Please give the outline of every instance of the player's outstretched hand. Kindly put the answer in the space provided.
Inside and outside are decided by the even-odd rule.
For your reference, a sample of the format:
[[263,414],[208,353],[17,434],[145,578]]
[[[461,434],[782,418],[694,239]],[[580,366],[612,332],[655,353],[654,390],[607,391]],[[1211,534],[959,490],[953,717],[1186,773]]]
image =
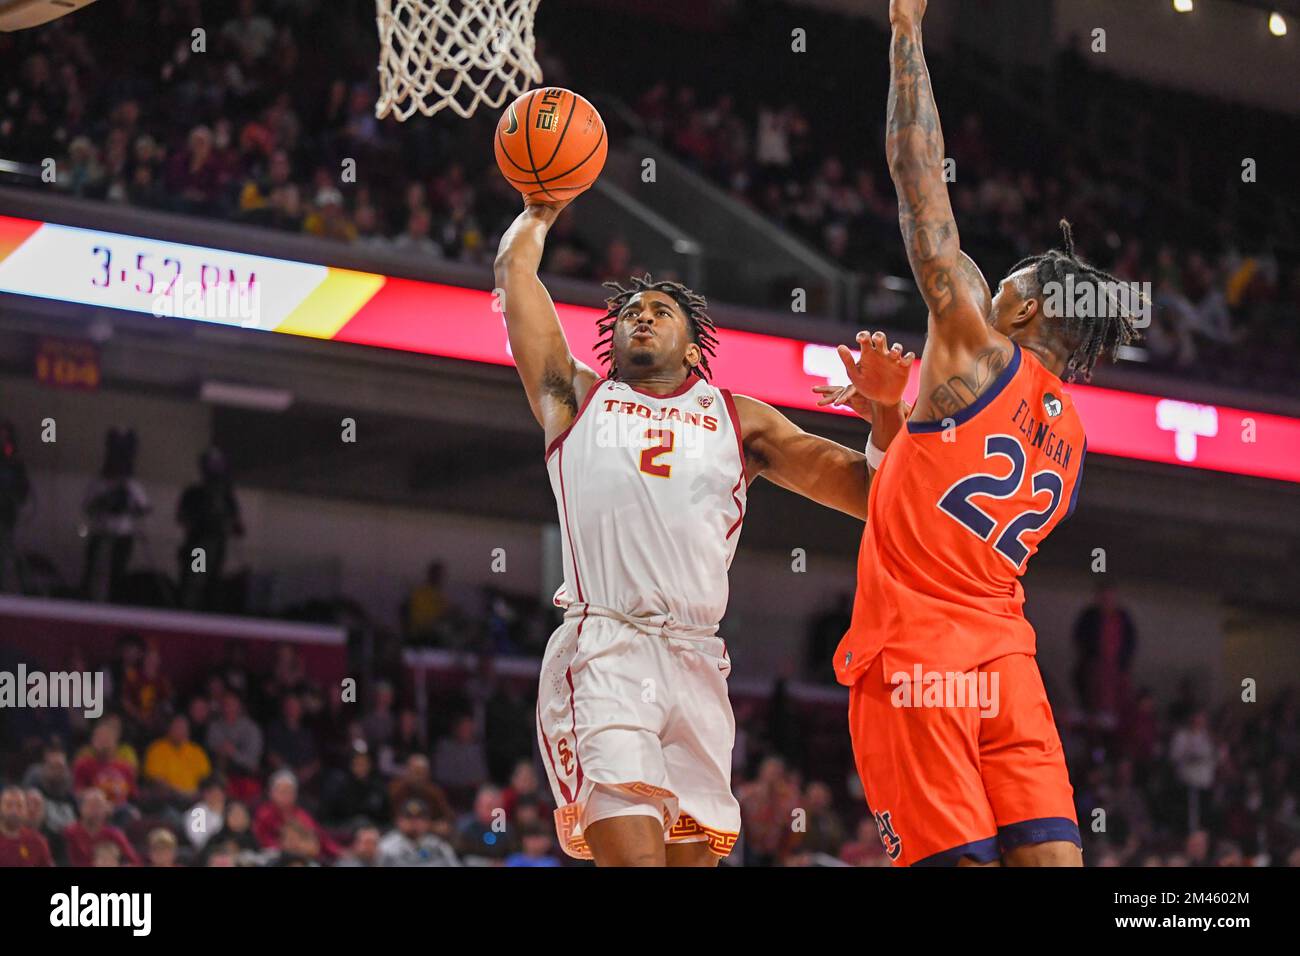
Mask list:
[[830,405],[846,405],[866,420],[871,421],[871,402],[887,406],[900,404],[907,383],[910,368],[916,357],[912,352],[904,353],[900,344],[889,346],[884,332],[866,333],[858,333],[857,340],[862,352],[856,361],[849,347],[841,345],[837,350],[851,382],[844,386],[815,386],[814,391],[823,396],[818,407]]

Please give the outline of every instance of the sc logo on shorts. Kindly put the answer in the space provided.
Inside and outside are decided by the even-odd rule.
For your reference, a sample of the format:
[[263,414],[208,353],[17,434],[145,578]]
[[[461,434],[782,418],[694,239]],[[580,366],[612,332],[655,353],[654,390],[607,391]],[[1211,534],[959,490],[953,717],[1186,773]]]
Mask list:
[[879,834],[887,855],[891,861],[897,860],[901,852],[901,839],[894,830],[890,811],[872,812],[877,825]]
[[560,761],[565,775],[568,776],[573,772],[574,756],[568,744],[567,739],[562,738],[557,745],[557,750],[560,756]]

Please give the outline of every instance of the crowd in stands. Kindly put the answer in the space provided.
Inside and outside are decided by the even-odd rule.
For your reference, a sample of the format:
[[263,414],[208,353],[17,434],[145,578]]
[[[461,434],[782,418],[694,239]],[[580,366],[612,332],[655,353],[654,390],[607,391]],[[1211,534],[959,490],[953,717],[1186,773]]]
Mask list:
[[[36,31],[0,37],[0,56],[15,64],[0,125],[0,156],[32,163],[56,159],[56,190],[76,195],[240,221],[372,247],[490,265],[499,235],[518,210],[519,199],[481,154],[495,118],[483,110],[469,121],[396,123],[374,119],[374,23],[350,5],[327,5],[318,0],[182,0],[159,9],[138,0],[120,0]],[[1294,220],[1281,202],[1267,214],[1235,194],[1209,156],[1220,146],[1238,156],[1243,123],[1258,131],[1297,121],[1238,109],[1222,122],[1223,107],[1188,94],[1161,93],[1093,71],[1079,53],[1062,51],[1054,78],[1069,89],[1088,89],[1088,108],[1065,135],[1041,117],[1014,116],[1005,99],[969,80],[988,65],[932,55],[956,171],[951,193],[964,245],[991,274],[1058,241],[1057,220],[1071,219],[1083,253],[1124,280],[1149,282],[1155,308],[1145,345],[1152,365],[1259,386],[1294,389],[1300,283]],[[569,84],[566,63],[584,62],[583,89],[598,85],[633,106],[646,135],[862,279],[862,317],[884,324],[915,311],[897,230],[896,203],[880,149],[884,74],[861,77],[859,46],[884,51],[885,37],[871,24],[802,11],[819,24],[818,41],[842,44],[800,89],[765,68],[744,44],[747,33],[680,35],[679,28],[647,21],[637,37],[662,52],[661,80],[588,58],[571,25],[599,26],[600,11],[556,5],[541,21],[539,55],[548,83]],[[623,276],[638,266],[621,237],[595,247],[569,226],[558,226],[543,266],[554,273],[597,279]],[[846,124],[842,97],[822,95],[825,89],[854,90],[853,103],[872,101],[871,112]],[[106,36],[150,36],[150,44],[104,42]],[[1111,156],[1082,148],[1081,143],[1118,143]],[[706,80],[697,63],[702,54],[716,65]],[[195,50],[194,24],[205,25],[201,50]],[[675,30],[666,46],[655,31]],[[1041,72],[1021,84],[1043,85]]]
[[[1300,120],[1147,87],[1100,72],[1072,47],[1059,51],[1051,78],[1041,70],[1000,93],[977,81],[979,75],[997,75],[997,66],[962,53],[929,55],[944,126],[952,202],[964,249],[981,265],[992,283],[1024,257],[1061,244],[1059,219],[1071,221],[1081,254],[1125,282],[1143,282],[1154,307],[1143,341],[1151,365],[1183,373],[1208,374],[1229,382],[1295,391],[1300,305],[1300,197],[1289,177],[1274,177],[1267,186],[1241,182],[1241,155],[1267,152],[1269,168],[1285,169],[1289,160],[1275,149],[1274,132],[1283,127],[1300,136]],[[621,87],[650,136],[727,191],[863,278],[863,313],[883,323],[915,308],[895,277],[911,277],[898,235],[897,206],[883,151],[887,72],[863,70],[860,48],[878,51],[883,62],[887,38],[868,23],[838,20],[846,29],[837,32],[825,17],[817,41],[840,45],[820,58],[817,85],[853,91],[850,103],[872,105],[865,116],[846,119],[845,97],[804,95],[750,54],[745,36],[711,35],[664,64],[663,79],[638,87],[626,79]],[[1061,130],[1046,116],[1016,110],[1040,102],[1050,79],[1076,110],[1077,91],[1086,90],[1086,103]],[[685,69],[690,58],[708,55],[711,81]]]
[[[6,710],[0,730],[0,865],[149,866],[580,866],[557,849],[552,804],[532,729],[531,686],[497,677],[491,654],[481,655],[476,678],[434,698],[430,714],[410,706],[411,687],[401,672],[380,676],[353,698],[312,676],[294,645],[281,645],[268,668],[250,668],[240,642],[229,641],[221,664],[184,683],[170,678],[166,649],[124,632],[108,660],[76,663],[104,676],[106,708],[95,720],[74,709]],[[1187,688],[1166,707],[1141,690],[1116,724],[1062,721],[1089,865],[1300,866],[1300,698],[1291,690],[1242,718],[1242,704],[1227,704],[1211,713]],[[744,827],[731,864],[889,866],[889,861],[845,749],[830,765],[813,765],[797,725],[814,715],[797,713],[777,687],[771,698],[739,701],[733,776]]]

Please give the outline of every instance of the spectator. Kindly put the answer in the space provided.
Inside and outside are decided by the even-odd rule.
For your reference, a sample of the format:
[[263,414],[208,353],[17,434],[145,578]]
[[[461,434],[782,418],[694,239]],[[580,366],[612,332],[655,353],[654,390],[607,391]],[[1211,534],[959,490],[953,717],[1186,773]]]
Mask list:
[[1214,785],[1217,759],[1216,747],[1208,726],[1208,719],[1205,711],[1199,710],[1193,713],[1187,725],[1176,730],[1170,743],[1169,758],[1174,767],[1179,781],[1186,790],[1187,825],[1190,830],[1197,830],[1202,824],[1201,818],[1202,804],[1207,793]]
[[16,786],[7,786],[0,790],[0,867],[54,866],[48,842],[37,831],[27,824],[26,797],[22,789]]
[[170,868],[177,866],[178,841],[175,836],[170,830],[163,828],[156,828],[149,833],[146,841],[148,866]]
[[381,865],[380,846],[380,832],[377,827],[368,824],[359,827],[354,834],[353,841],[347,852],[340,859],[336,865],[340,867],[373,867]]
[[61,743],[54,739],[43,747],[41,761],[29,767],[23,777],[22,784],[25,788],[37,790],[44,798],[47,823],[53,830],[60,831],[76,819],[76,804],[73,775],[68,765],[66,753]]
[[389,787],[389,797],[392,806],[401,806],[417,799],[429,809],[432,829],[443,836],[450,836],[454,823],[453,811],[443,791],[432,778],[430,761],[425,755],[417,753],[408,758],[403,774],[392,781]]
[[428,565],[424,582],[412,589],[403,605],[402,614],[407,639],[413,643],[439,645],[445,642],[442,629],[451,609],[444,589],[445,567],[441,561],[433,561]]
[[1209,856],[1210,842],[1208,833],[1201,829],[1193,827],[1186,837],[1182,865],[1201,867],[1209,864]]
[[322,803],[324,820],[338,824],[358,819],[383,820],[389,817],[388,795],[382,781],[375,769],[368,749],[363,742],[353,750],[347,769],[334,769],[326,778]]
[[208,730],[212,716],[212,709],[209,701],[205,696],[197,695],[190,699],[185,711],[191,730],[191,737],[202,746],[206,745]]
[[110,804],[103,791],[94,786],[85,790],[80,797],[80,815],[78,820],[68,826],[63,835],[67,851],[68,864],[72,866],[101,865],[100,847],[106,844],[114,845],[119,859],[125,859],[130,865],[139,865],[140,860],[121,830],[108,823]]
[[190,739],[188,719],[183,715],[176,715],[171,719],[166,736],[153,742],[147,750],[143,776],[164,788],[167,800],[191,802],[197,796],[201,782],[211,774],[212,768],[206,752]]
[[284,641],[277,646],[275,664],[271,675],[263,684],[263,695],[266,700],[276,700],[287,695],[297,695],[306,698],[314,692],[313,684],[308,677],[302,657],[295,645]]
[[46,841],[55,865],[66,865],[66,854],[62,836],[62,827],[53,828],[47,812],[47,804],[40,790],[33,788],[25,790],[25,824]]
[[161,722],[167,720],[173,708],[173,691],[170,681],[163,672],[161,655],[156,645],[151,645],[145,650],[139,670],[133,669],[125,676],[121,691],[121,701],[123,710],[139,732],[149,734],[161,730]]
[[459,866],[460,862],[450,844],[430,830],[429,808],[419,800],[410,800],[402,806],[396,822],[396,827],[381,839],[378,850],[380,866]]
[[263,856],[263,866],[320,866],[322,851],[322,833],[315,827],[299,819],[288,819],[280,830],[278,843],[271,851]]
[[16,433],[13,423],[9,421],[0,421],[0,593],[9,590],[7,572],[10,565],[14,567],[14,578],[20,591],[25,589],[24,571],[21,556],[15,544],[14,534],[20,510],[29,498],[30,486],[25,465],[18,453]]
[[367,203],[358,205],[353,216],[354,223],[357,233],[356,242],[359,246],[381,251],[391,247],[392,241],[381,232],[379,214],[374,206]]
[[210,846],[231,848],[237,852],[246,852],[257,851],[260,846],[252,829],[253,819],[248,806],[241,801],[232,801],[227,804],[223,823],[219,834],[211,841]]
[[258,808],[254,817],[253,832],[260,845],[266,848],[277,848],[286,824],[294,823],[310,829],[319,843],[320,849],[328,859],[336,857],[341,854],[341,848],[327,835],[306,810],[298,805],[298,782],[291,771],[281,770],[272,775],[269,787],[269,799]]
[[303,707],[301,699],[295,694],[289,694],[283,698],[280,715],[269,727],[266,734],[266,756],[268,766],[273,770],[286,768],[293,771],[297,779],[305,784],[311,781],[320,769],[319,751],[314,733],[303,724]]
[[134,430],[113,428],[106,435],[106,454],[100,478],[90,483],[83,501],[83,508],[89,525],[81,590],[86,599],[120,601],[122,597],[126,574],[141,518],[152,509],[142,485],[133,477],[137,440]]
[[812,781],[806,787],[803,802],[805,813],[803,834],[795,833],[797,850],[802,853],[817,853],[835,856],[847,838],[847,831],[833,805],[833,795],[829,786],[822,782]]
[[423,751],[425,747],[423,729],[418,712],[411,708],[405,707],[399,712],[396,732],[391,740],[380,749],[379,756],[379,771],[386,777],[392,777],[401,773],[406,762],[412,755]]
[[251,64],[263,59],[270,51],[275,35],[275,26],[269,18],[257,12],[257,5],[254,0],[239,0],[237,16],[230,19],[223,24],[220,35],[223,42],[233,48],[237,53],[239,61]]
[[428,209],[422,207],[410,210],[405,229],[390,240],[393,249],[434,258],[442,258],[444,249],[432,238],[433,219]]
[[376,682],[374,690],[374,701],[371,709],[362,722],[362,728],[368,743],[372,750],[380,749],[390,741],[394,734],[396,727],[394,712],[395,695],[392,685],[385,681]]
[[509,820],[515,820],[517,806],[521,803],[534,803],[544,799],[540,787],[540,783],[534,763],[531,759],[517,761],[511,776],[509,784],[502,792],[502,806]]
[[475,857],[498,862],[503,860],[513,851],[509,843],[501,791],[496,787],[488,784],[480,787],[474,799],[472,812],[463,818],[457,828],[456,844],[463,857]]
[[177,152],[168,164],[165,177],[165,185],[174,205],[178,211],[199,215],[220,215],[220,202],[227,173],[215,148],[215,139],[212,129],[201,124],[190,131],[185,148]]
[[1106,583],[1098,588],[1096,601],[1080,613],[1075,623],[1073,639],[1076,648],[1075,689],[1086,712],[1094,717],[1103,727],[1113,728],[1126,703],[1128,672],[1131,666],[1137,642],[1136,630],[1129,614],[1117,601],[1115,589]]
[[487,768],[482,742],[479,738],[473,718],[467,714],[457,717],[453,724],[451,734],[439,740],[434,749],[433,769],[434,777],[450,790],[471,790],[487,779]]
[[243,705],[238,695],[233,692],[226,692],[223,697],[221,718],[212,722],[208,734],[208,749],[214,764],[231,782],[231,787],[241,794],[257,790],[256,776],[260,767],[263,745],[263,731],[243,712]]
[[95,723],[89,747],[79,755],[73,766],[73,780],[77,792],[96,787],[108,799],[115,810],[125,807],[136,794],[137,784],[137,763],[134,751],[120,740],[121,721],[113,715],[107,715]]
[[119,634],[116,640],[110,670],[111,683],[108,692],[110,698],[116,696],[129,682],[139,680],[139,671],[142,665],[146,647],[144,641],[138,633],[127,631]]
[[761,865],[775,865],[792,844],[792,823],[799,800],[798,791],[788,779],[784,761],[777,756],[769,756],[761,763],[757,780],[740,788],[739,800],[744,827],[747,863]]
[[108,841],[102,841],[94,844],[90,865],[96,868],[121,868],[124,855],[122,845]]
[[224,572],[228,540],[232,536],[242,536],[244,532],[237,501],[224,454],[217,447],[210,447],[199,458],[200,481],[186,488],[178,504],[177,521],[185,532],[178,552],[180,602],[182,607],[193,609],[215,609],[220,606],[218,595]]
[[554,842],[553,830],[540,823],[533,823],[520,828],[521,849],[507,857],[503,864],[508,867],[561,867],[561,862],[553,852]]
[[867,816],[860,820],[857,828],[855,840],[842,846],[839,857],[842,861],[852,866],[865,867],[891,865],[879,835],[879,830],[872,816]]
[[303,224],[303,231],[311,235],[326,239],[344,242],[354,242],[357,238],[357,230],[346,213],[342,194],[334,187],[324,187],[317,192],[314,203],[315,208],[306,218]]
[[226,806],[226,795],[223,780],[218,776],[210,776],[202,783],[200,801],[192,806],[185,815],[186,833],[195,850],[202,851],[211,840],[223,831]]

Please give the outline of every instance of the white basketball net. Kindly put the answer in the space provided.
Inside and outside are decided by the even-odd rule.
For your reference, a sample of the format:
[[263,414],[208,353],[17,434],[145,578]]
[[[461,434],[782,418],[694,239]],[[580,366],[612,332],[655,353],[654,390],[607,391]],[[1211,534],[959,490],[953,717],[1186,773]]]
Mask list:
[[379,119],[391,114],[403,122],[418,111],[429,117],[446,107],[468,119],[481,102],[497,109],[541,80],[541,71],[534,55],[533,21],[540,0],[376,0],[380,48],[380,93],[375,112]]

